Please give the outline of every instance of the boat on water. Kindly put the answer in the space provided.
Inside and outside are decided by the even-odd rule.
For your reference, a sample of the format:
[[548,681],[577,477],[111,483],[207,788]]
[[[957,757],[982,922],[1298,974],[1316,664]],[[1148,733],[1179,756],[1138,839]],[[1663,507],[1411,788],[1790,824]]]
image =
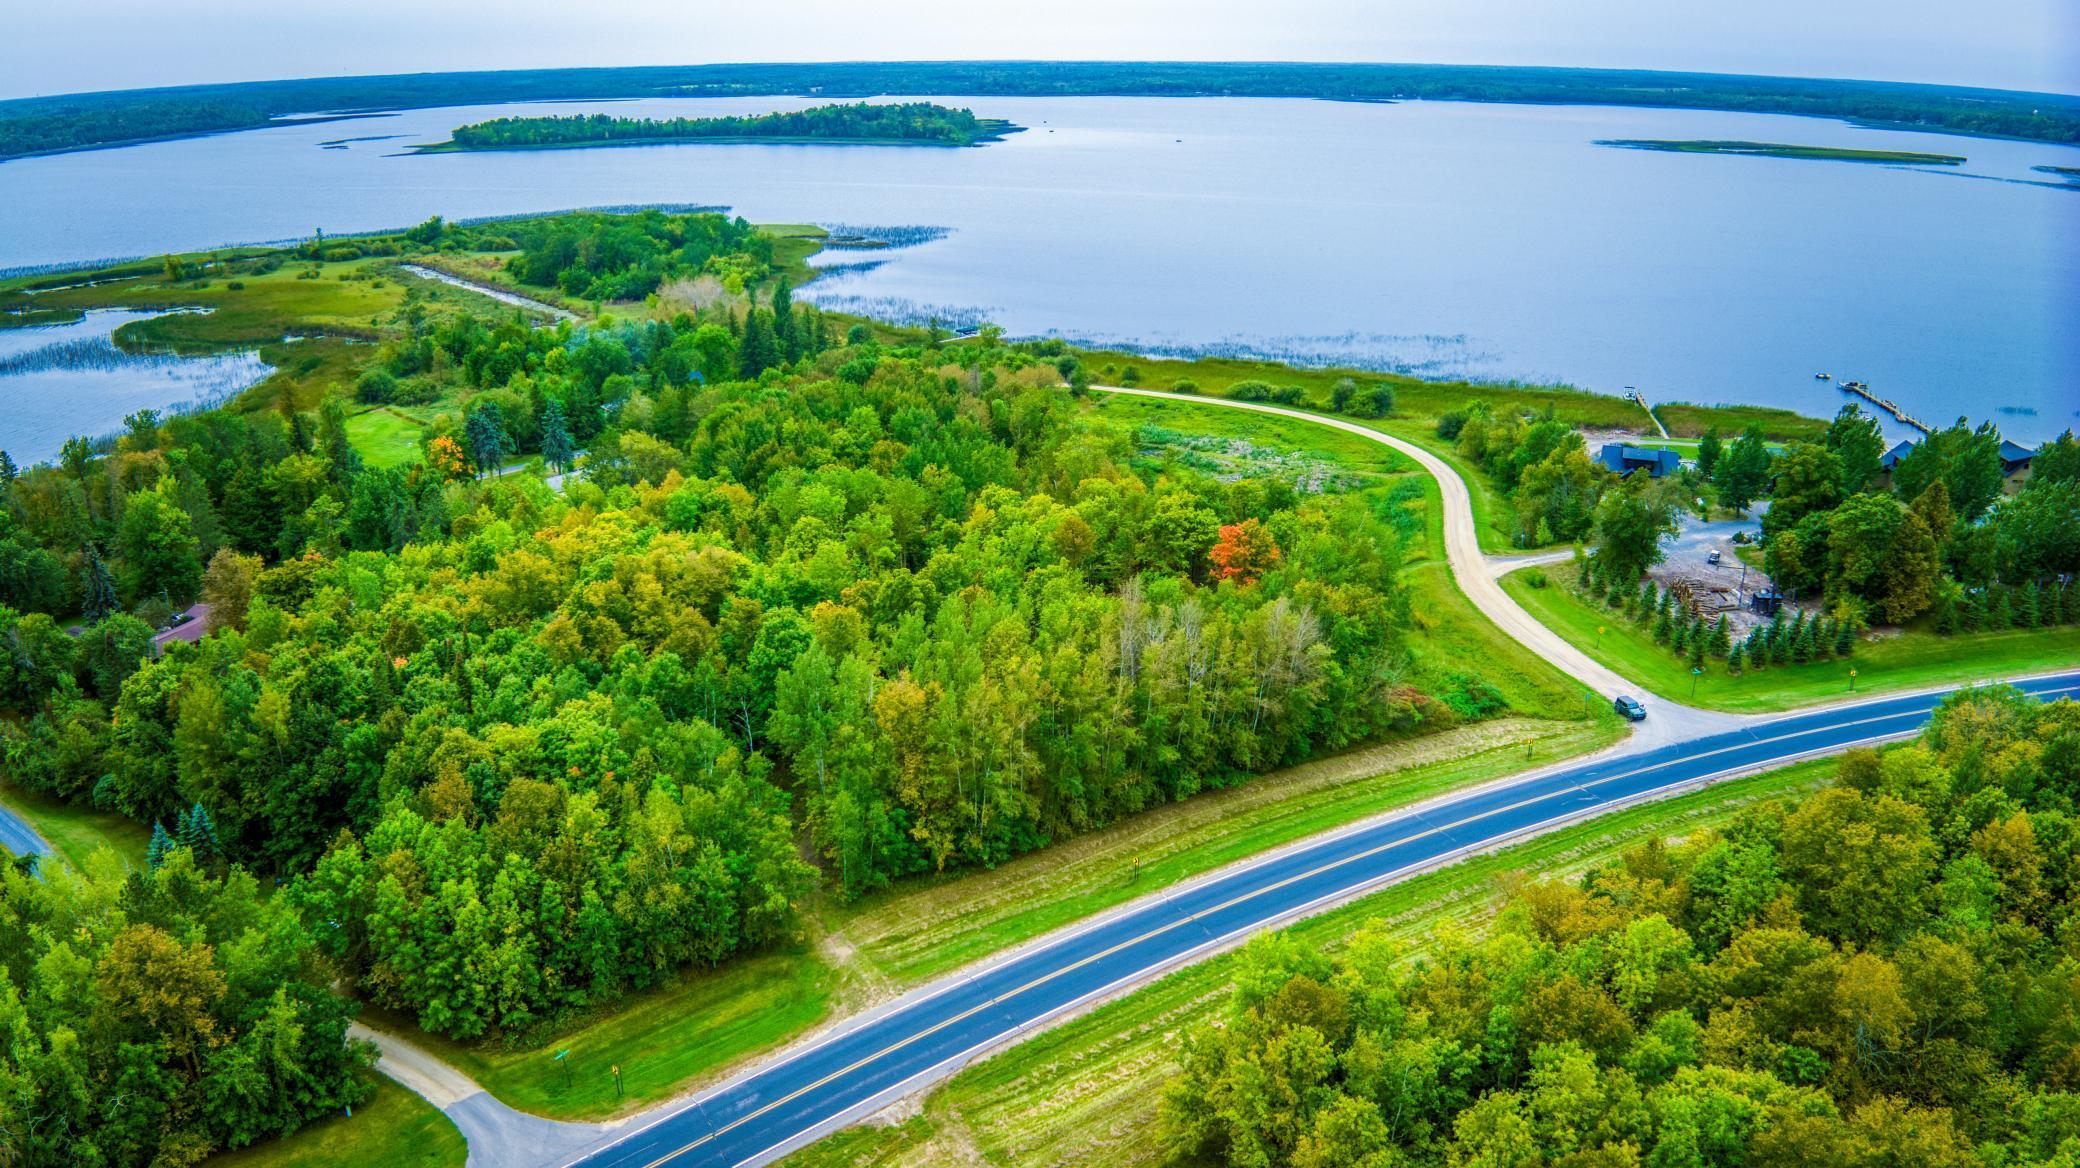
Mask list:
[[1813,377],[1817,380],[1826,381],[1831,380],[1831,375],[1826,372],[1816,372]]

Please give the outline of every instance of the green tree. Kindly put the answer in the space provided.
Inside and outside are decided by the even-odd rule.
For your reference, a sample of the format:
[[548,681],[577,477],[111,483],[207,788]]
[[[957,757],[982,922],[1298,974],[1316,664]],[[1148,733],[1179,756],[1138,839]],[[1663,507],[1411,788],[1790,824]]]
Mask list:
[[175,484],[171,478],[162,478],[154,488],[131,495],[126,501],[117,534],[117,547],[122,567],[121,578],[123,592],[134,601],[163,594],[172,604],[185,605],[191,601],[199,589],[202,571],[199,542],[191,535],[189,517],[172,500]]
[[1594,555],[1600,570],[1615,573],[1620,579],[1636,579],[1662,558],[1661,538],[1677,531],[1674,506],[1642,476],[1626,479],[1619,488],[1605,492],[1596,509],[1597,546]]
[[1857,403],[1851,402],[1842,406],[1830,424],[1824,438],[1824,445],[1837,458],[1840,474],[1840,494],[1844,496],[1860,492],[1868,488],[1877,477],[1886,445],[1878,421],[1863,411]]
[[480,474],[496,474],[502,467],[510,445],[504,425],[497,410],[487,402],[481,402],[470,408],[465,425],[465,436],[471,459]]
[[574,443],[566,422],[561,401],[551,396],[544,404],[541,421],[541,450],[546,464],[556,472],[567,471],[575,462],[576,452]]
[[1722,503],[1734,511],[1745,511],[1750,504],[1765,493],[1769,485],[1772,460],[1766,440],[1758,427],[1750,427],[1735,442],[1720,461],[1714,481],[1719,488]]

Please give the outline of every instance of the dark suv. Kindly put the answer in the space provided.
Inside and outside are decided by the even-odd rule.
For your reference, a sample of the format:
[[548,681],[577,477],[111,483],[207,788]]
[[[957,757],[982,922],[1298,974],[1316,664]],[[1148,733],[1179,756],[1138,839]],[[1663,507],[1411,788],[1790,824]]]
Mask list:
[[1614,699],[1613,708],[1617,713],[1631,721],[1642,721],[1646,716],[1646,710],[1640,702],[1628,696],[1619,696]]

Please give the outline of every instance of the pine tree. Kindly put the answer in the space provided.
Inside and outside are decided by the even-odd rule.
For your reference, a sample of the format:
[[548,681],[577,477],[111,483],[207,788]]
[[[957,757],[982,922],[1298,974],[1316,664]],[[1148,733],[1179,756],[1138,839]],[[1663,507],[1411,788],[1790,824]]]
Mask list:
[[1988,591],[1993,595],[1988,611],[1986,626],[1989,631],[2005,631],[2014,627],[2014,613],[2011,595],[2013,590],[2005,585],[1991,585]]
[[0,491],[11,485],[19,478],[19,467],[5,450],[0,450]]
[[1781,609],[1779,617],[1771,627],[1769,643],[1769,657],[1772,665],[1781,666],[1790,664],[1792,660],[1791,626],[1781,621]]
[[170,851],[177,845],[161,823],[154,822],[145,858],[149,867],[156,869],[164,860]]
[[2016,591],[2015,618],[2016,627],[2030,629],[2038,628],[2042,626],[2040,600],[2041,590],[2037,581],[2032,580]]
[[552,396],[545,400],[541,417],[541,449],[545,461],[554,471],[562,472],[570,467],[575,457],[575,447],[568,427],[560,400]]
[[1853,656],[1855,643],[1854,626],[1847,620],[1837,621],[1833,649],[1835,656],[1846,658]]
[[1688,622],[1672,619],[1672,625],[1669,643],[1671,650],[1680,657],[1687,652],[1690,638],[1690,626]]
[[1985,627],[1987,614],[1986,609],[1986,599],[1983,591],[1969,594],[1960,607],[1960,628],[1966,632],[1975,632]]
[[176,835],[180,845],[191,850],[198,863],[216,858],[218,854],[218,842],[213,824],[205,808],[198,802],[181,818]]
[[756,378],[763,372],[779,363],[781,356],[778,341],[774,335],[772,318],[769,312],[754,308],[747,315],[742,342],[739,351],[739,375],[747,380]]
[[1673,622],[1666,608],[1662,606],[1657,606],[1658,610],[1653,627],[1653,635],[1656,643],[1666,645],[1670,644],[1673,634]]
[[1651,579],[1643,579],[1632,604],[1631,613],[1636,618],[1644,618],[1658,603],[1658,595],[1656,587]]
[[121,609],[111,572],[96,549],[89,545],[83,572],[83,614],[89,626],[97,624]]
[[1727,618],[1722,614],[1717,619],[1712,629],[1709,644],[1709,652],[1716,657],[1725,658],[1730,655],[1732,646],[1731,636]]
[[465,427],[465,436],[471,457],[481,475],[494,473],[501,468],[510,446],[502,421],[494,407],[484,402],[469,412]]
[[1708,638],[1700,628],[1693,631],[1690,642],[1688,662],[1692,669],[1701,669],[1706,659],[1707,643]]
[[792,307],[791,289],[783,277],[778,283],[772,295],[773,330],[779,351],[784,360],[791,362],[801,357],[803,348],[798,333]]
[[1807,622],[1798,627],[1793,646],[1793,659],[1799,663],[1806,663],[1814,660],[1816,639],[1815,632],[1818,622]]

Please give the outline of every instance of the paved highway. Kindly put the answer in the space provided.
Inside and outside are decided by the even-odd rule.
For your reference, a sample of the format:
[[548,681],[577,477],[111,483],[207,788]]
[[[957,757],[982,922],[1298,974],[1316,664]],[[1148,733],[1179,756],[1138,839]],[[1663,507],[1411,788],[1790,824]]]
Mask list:
[[40,836],[28,822],[7,806],[0,804],[0,850],[15,856],[35,855],[41,857],[52,853],[51,845]]
[[[762,1164],[865,1114],[1060,1015],[1260,930],[1342,901],[1428,867],[1635,801],[1816,755],[1915,734],[1943,693],[1886,698],[1753,722],[1733,731],[1538,772],[1425,804],[1205,878],[1037,944],[997,964],[920,989],[884,1009],[694,1099],[633,1122],[604,1141],[559,1161],[573,1168],[687,1168]],[[2019,684],[2045,699],[2080,695],[2080,670]]]

